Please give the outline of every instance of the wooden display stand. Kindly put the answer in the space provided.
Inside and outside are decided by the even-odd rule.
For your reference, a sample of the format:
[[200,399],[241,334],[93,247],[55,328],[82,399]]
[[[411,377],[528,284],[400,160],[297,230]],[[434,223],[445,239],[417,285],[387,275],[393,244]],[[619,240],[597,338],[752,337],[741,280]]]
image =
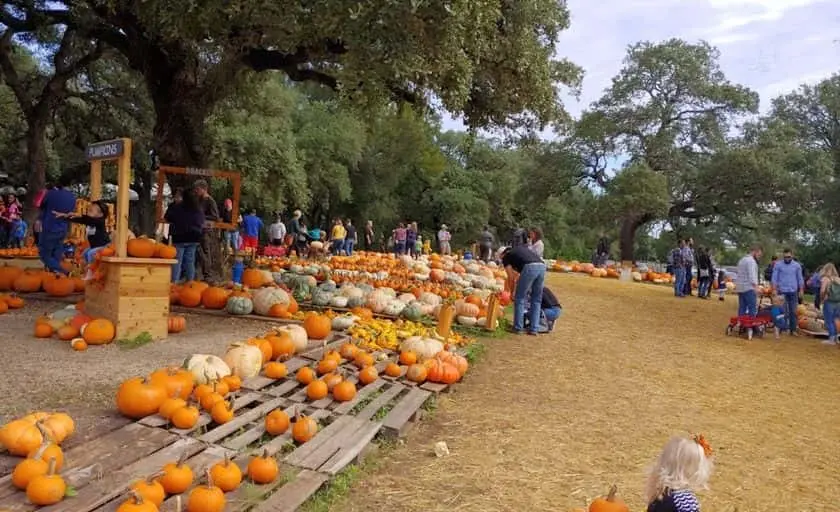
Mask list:
[[131,146],[131,139],[124,138],[92,144],[88,147],[87,156],[91,165],[90,198],[92,202],[101,198],[101,165],[103,161],[118,161],[118,190],[116,206],[116,226],[114,238],[116,256],[102,258],[100,264],[105,275],[104,282],[97,286],[87,286],[85,293],[85,312],[92,317],[106,318],[115,324],[117,339],[132,338],[145,332],[155,339],[166,338],[168,334],[169,296],[172,266],[177,260],[161,259],[131,258],[127,256]]

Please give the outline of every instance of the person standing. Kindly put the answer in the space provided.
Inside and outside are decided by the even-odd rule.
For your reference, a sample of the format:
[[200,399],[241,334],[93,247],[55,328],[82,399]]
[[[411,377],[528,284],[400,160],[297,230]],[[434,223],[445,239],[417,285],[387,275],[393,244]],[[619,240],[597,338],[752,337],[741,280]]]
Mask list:
[[232,200],[228,198],[224,201],[221,213],[221,222],[228,224],[234,224],[234,228],[229,228],[224,232],[225,250],[230,250],[231,253],[235,253],[239,250],[240,244],[240,234],[237,226],[241,223],[241,215],[238,219],[233,219],[233,205]]
[[527,245],[528,241],[528,236],[526,231],[517,223],[511,235],[511,247],[517,247],[521,245]]
[[347,256],[352,256],[353,251],[355,247],[358,243],[358,237],[357,233],[356,228],[352,223],[351,219],[347,219],[345,222],[345,226],[346,234],[344,245],[344,249]]
[[610,244],[608,239],[604,233],[601,233],[596,249],[596,261],[592,263],[600,267],[605,265],[609,257],[609,250]]
[[400,222],[397,227],[393,232],[394,248],[394,252],[397,256],[401,255],[405,253],[407,232],[404,223]]
[[772,269],[771,282],[773,288],[776,292],[784,297],[784,312],[786,323],[786,327],[791,335],[796,334],[797,324],[797,316],[796,312],[799,302],[799,297],[803,295],[805,283],[802,268],[799,262],[794,261],[791,249],[785,249],[783,252],[783,257],[781,262],[776,262]]
[[286,227],[282,220],[281,216],[278,214],[276,217],[275,222],[269,226],[269,234],[270,242],[272,246],[278,247],[283,245],[286,234]]
[[344,250],[344,245],[347,233],[345,228],[341,219],[337,218],[334,221],[330,237],[333,255],[340,256]]
[[707,299],[711,285],[713,273],[711,258],[706,249],[701,247],[697,252],[698,284],[698,298]]
[[488,225],[485,225],[483,230],[479,238],[479,259],[486,263],[489,262],[492,256],[492,249],[494,241],[494,236]]
[[687,238],[683,247],[683,260],[685,271],[685,281],[683,287],[683,295],[688,296],[692,295],[693,268],[695,261],[695,255],[693,247],[693,238]]
[[198,262],[201,268],[201,272],[204,280],[213,283],[221,282],[221,251],[218,230],[214,228],[214,223],[220,220],[219,208],[214,198],[210,195],[207,180],[199,179],[194,184],[194,190],[205,219],[205,223],[201,242],[198,252]]
[[39,256],[46,270],[60,274],[69,274],[60,266],[64,256],[64,243],[69,230],[69,222],[62,214],[69,214],[75,211],[76,198],[74,194],[66,188],[70,185],[70,178],[62,174],[57,187],[48,191],[41,202],[41,208],[40,221],[41,231],[38,242]]
[[176,249],[176,257],[177,263],[173,265],[171,279],[173,283],[180,281],[182,276],[188,281],[196,279],[196,258],[198,250],[204,236],[205,226],[205,217],[196,189],[188,189],[182,196],[182,200],[171,204],[164,215],[170,226],[169,234],[172,242]]
[[541,312],[542,295],[546,270],[546,264],[524,244],[513,248],[506,248],[502,253],[502,264],[506,271],[509,282],[514,291],[514,321],[513,332],[520,335],[524,330],[524,321],[526,306],[530,299],[529,318],[529,335],[536,335],[539,327]]
[[417,226],[416,221],[408,224],[406,231],[406,254],[412,257],[416,257],[415,245],[418,237]]
[[683,250],[685,243],[684,239],[679,241],[679,246],[673,249],[670,254],[668,259],[668,263],[674,275],[674,291],[675,297],[684,297],[684,286],[686,277],[685,273],[684,254]]
[[774,267],[778,260],[778,256],[774,254],[771,258],[770,262],[764,271],[764,280],[768,283],[772,283],[773,275],[773,271]]
[[738,295],[739,306],[738,311],[739,316],[749,315],[754,317],[757,313],[757,296],[759,284],[759,278],[758,261],[762,254],[762,249],[759,245],[754,245],[748,254],[741,258],[737,266],[737,277],[735,281],[735,290]]
[[365,247],[365,251],[373,251],[375,248],[375,236],[373,224],[373,220],[367,220],[365,227],[364,235]]
[[244,216],[242,220],[243,238],[243,249],[250,250],[256,253],[259,246],[259,236],[263,229],[264,225],[263,221],[258,217],[255,209],[251,209],[248,214]]
[[821,343],[828,345],[837,345],[837,330],[836,321],[840,316],[840,277],[834,263],[827,263],[821,267],[819,272],[820,280],[820,290],[819,294],[822,304],[824,321],[829,335],[828,339]]
[[446,224],[442,224],[439,230],[437,236],[441,255],[451,255],[451,235]]
[[301,224],[302,211],[296,209],[293,214],[287,230],[291,239],[290,252],[294,251],[297,257],[300,258],[305,252],[307,245],[307,237],[300,235],[305,234],[305,230],[302,231]]

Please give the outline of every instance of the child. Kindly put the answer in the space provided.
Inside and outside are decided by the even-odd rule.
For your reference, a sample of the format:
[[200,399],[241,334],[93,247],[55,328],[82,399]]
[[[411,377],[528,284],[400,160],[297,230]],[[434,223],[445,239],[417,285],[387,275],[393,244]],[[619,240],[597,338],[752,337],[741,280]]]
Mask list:
[[706,487],[713,469],[712,450],[702,435],[690,439],[683,437],[675,437],[668,441],[650,473],[645,494],[648,505],[647,512],[699,512],[700,508],[694,491]]
[[429,239],[423,240],[423,244],[422,248],[423,254],[427,256],[431,254],[432,250],[431,249],[431,243]]
[[717,280],[718,282],[718,287],[719,301],[724,301],[726,292],[726,271],[722,269],[718,272],[718,276]]
[[26,236],[27,228],[27,223],[22,219],[18,218],[17,220],[12,221],[8,241],[8,248],[22,248],[24,244],[24,240]]
[[423,251],[423,245],[422,236],[418,233],[417,236],[415,243],[414,249],[412,254],[416,260],[422,253]]
[[[106,247],[110,242],[110,237],[106,228],[106,221],[108,210],[108,204],[100,200],[92,203],[88,206],[87,213],[83,215],[78,215],[71,213],[61,214],[63,213],[55,212],[56,217],[62,217],[66,218],[72,222],[83,224],[87,226],[86,230],[89,247],[83,254],[83,258],[88,266],[94,261],[96,254]],[[94,274],[89,267],[84,280],[90,280]]]

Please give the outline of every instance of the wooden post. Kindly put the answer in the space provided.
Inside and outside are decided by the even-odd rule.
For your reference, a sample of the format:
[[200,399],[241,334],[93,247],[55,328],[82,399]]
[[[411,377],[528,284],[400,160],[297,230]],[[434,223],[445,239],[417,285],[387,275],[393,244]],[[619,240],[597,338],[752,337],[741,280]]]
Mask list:
[[488,302],[487,313],[485,320],[485,328],[490,331],[495,331],[496,327],[496,323],[498,319],[499,308],[500,308],[497,294],[492,294]]
[[90,174],[89,191],[90,201],[93,202],[102,198],[102,164],[101,160],[94,160],[90,162]]
[[124,150],[118,161],[118,187],[116,217],[116,255],[119,259],[127,257],[128,223],[129,216],[130,198],[131,168],[131,139],[123,138]]

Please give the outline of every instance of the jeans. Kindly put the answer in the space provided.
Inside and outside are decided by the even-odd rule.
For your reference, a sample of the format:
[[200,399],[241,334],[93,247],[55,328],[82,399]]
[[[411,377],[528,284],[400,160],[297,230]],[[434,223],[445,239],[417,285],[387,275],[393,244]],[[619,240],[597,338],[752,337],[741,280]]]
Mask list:
[[90,264],[94,262],[96,255],[108,246],[99,246],[101,247],[90,248],[86,249],[83,254],[83,257],[86,264]]
[[226,231],[224,235],[225,237],[225,246],[228,246],[235,252],[239,250],[240,240],[240,233],[237,231]]
[[815,308],[819,310],[821,305],[820,290],[820,286],[817,286],[812,289],[812,294],[815,296],[814,303]]
[[680,297],[684,296],[684,291],[685,281],[686,277],[685,268],[680,267],[676,267],[672,270],[674,270],[675,279],[674,288],[674,292],[676,297]]
[[489,261],[492,255],[492,246],[488,245],[479,245],[479,259],[485,262],[485,263]]
[[825,324],[829,336],[829,340],[836,341],[837,335],[836,319],[840,316],[840,303],[832,302],[823,302],[823,312]]
[[514,294],[514,331],[522,331],[524,328],[524,322],[525,312],[529,294],[530,294],[530,303],[529,312],[530,330],[535,333],[539,324],[541,308],[542,290],[543,290],[546,268],[545,263],[531,263],[524,266],[517,282]]
[[342,252],[344,247],[345,241],[344,239],[337,239],[332,241],[332,251],[334,255],[341,255]]
[[396,241],[394,245],[394,251],[396,255],[401,255],[405,253],[406,246],[406,242],[404,240],[402,241]]
[[691,283],[693,275],[692,274],[692,266],[688,265],[685,269],[685,275],[683,289],[683,295],[689,296],[692,294],[692,290]]
[[757,313],[757,296],[755,290],[750,290],[744,292],[738,293],[739,306],[738,309],[738,316],[743,316],[747,315],[755,317]]
[[38,245],[40,259],[48,271],[64,274],[69,274],[66,270],[62,269],[61,265],[64,255],[64,241],[67,235],[66,231],[60,231],[58,232],[42,232],[40,235]]
[[698,285],[698,297],[708,297],[711,287],[711,277],[700,277]]
[[175,243],[177,263],[173,265],[172,272],[172,282],[177,282],[181,279],[182,271],[185,276],[186,281],[191,281],[195,279],[196,271],[196,255],[199,243]]
[[795,333],[797,328],[797,318],[798,296],[798,292],[783,292],[782,294],[784,298],[784,311],[787,327],[790,333]]
[[344,250],[347,256],[352,256],[353,251],[355,242],[353,241],[355,240],[345,240],[344,243]]

